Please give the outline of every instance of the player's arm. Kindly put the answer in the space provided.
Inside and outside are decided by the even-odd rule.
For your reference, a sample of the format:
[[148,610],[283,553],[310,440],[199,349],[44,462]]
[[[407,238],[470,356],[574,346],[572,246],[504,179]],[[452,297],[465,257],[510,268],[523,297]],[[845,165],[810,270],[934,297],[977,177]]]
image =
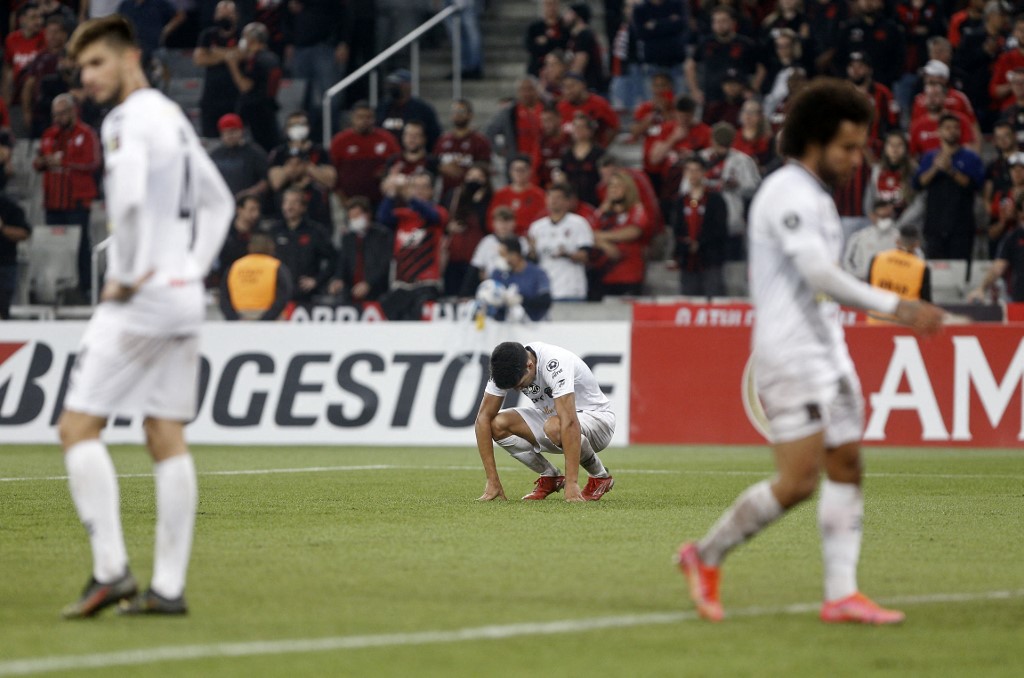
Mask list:
[[484,493],[479,497],[478,501],[489,501],[497,498],[506,499],[500,480],[495,463],[492,434],[492,424],[493,420],[500,410],[504,397],[485,392],[481,402],[475,424],[475,430],[478,449],[485,472],[486,482]]
[[565,501],[584,501],[578,483],[578,478],[581,449],[581,430],[576,411],[575,394],[571,392],[555,399],[556,414],[559,418],[562,450],[564,455],[565,471]]
[[112,246],[109,253],[108,280],[104,296],[112,300],[128,300],[141,279],[152,273],[150,262],[141,260],[140,243],[142,238],[140,218],[148,197],[147,180],[149,173],[148,142],[139,126],[125,118],[116,122],[104,141],[108,149],[104,179],[108,218],[112,231]]
[[941,327],[944,314],[941,309],[926,302],[902,300],[896,294],[875,288],[845,272],[832,262],[823,247],[803,247],[794,253],[792,261],[802,276],[815,291],[826,294],[841,304],[895,316],[897,321],[912,328],[924,336],[935,334]]
[[192,250],[201,274],[205,275],[222,249],[234,212],[234,199],[222,176],[207,154],[200,150],[192,155],[196,177],[196,190],[195,239]]

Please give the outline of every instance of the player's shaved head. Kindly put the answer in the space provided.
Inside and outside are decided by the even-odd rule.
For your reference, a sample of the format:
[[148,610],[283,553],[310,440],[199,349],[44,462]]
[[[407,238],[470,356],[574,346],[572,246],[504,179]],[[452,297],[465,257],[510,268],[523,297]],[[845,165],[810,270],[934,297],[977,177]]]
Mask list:
[[849,122],[859,126],[870,126],[874,113],[873,103],[850,82],[831,78],[821,78],[810,84],[796,96],[787,114],[782,130],[781,150],[784,155],[793,158],[802,158],[810,146],[825,147],[835,139],[843,122]]
[[495,347],[490,358],[490,370],[491,378],[499,389],[510,389],[516,386],[527,372],[527,350],[523,345],[515,342],[504,342]]
[[102,41],[118,51],[136,47],[136,38],[134,29],[131,23],[120,14],[113,14],[100,18],[92,19],[83,23],[76,29],[67,45],[67,54],[73,60],[77,60],[78,56],[89,46],[97,42]]

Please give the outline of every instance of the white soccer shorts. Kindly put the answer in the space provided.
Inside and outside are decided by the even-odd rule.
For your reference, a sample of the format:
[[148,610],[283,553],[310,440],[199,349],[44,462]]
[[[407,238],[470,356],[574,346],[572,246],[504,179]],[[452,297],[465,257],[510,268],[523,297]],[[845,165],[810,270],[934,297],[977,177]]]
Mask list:
[[824,430],[826,447],[831,449],[852,442],[859,442],[862,436],[864,421],[863,398],[859,381],[855,373],[850,373],[841,377],[824,388],[815,389],[802,380],[782,379],[765,384],[758,382],[758,393],[770,425],[770,443],[782,443],[799,440]]
[[[609,411],[578,411],[577,415],[580,425],[582,435],[586,436],[596,453],[605,449],[611,442],[615,428],[615,412]],[[534,406],[510,408],[520,414],[530,429],[541,450],[558,454],[562,454],[562,449],[554,444],[544,433],[544,424],[549,417]]]
[[151,336],[135,334],[104,321],[99,312],[87,327],[70,377],[68,391],[64,404],[66,410],[103,417],[140,414],[145,416],[176,421],[189,421],[196,415],[199,366],[198,337],[194,335],[172,336]]

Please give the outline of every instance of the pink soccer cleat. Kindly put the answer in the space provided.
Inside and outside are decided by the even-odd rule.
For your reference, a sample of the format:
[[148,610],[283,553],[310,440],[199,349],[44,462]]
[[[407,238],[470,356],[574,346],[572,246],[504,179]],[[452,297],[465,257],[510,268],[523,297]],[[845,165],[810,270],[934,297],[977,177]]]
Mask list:
[[883,608],[862,594],[858,592],[838,600],[825,602],[821,607],[820,618],[823,622],[832,623],[841,623],[845,622],[878,625],[900,624],[905,618],[904,612]]
[[688,542],[681,546],[676,557],[676,563],[688,581],[690,596],[694,603],[700,616],[709,621],[716,622],[723,620],[724,612],[719,597],[719,588],[720,568],[716,566],[707,566],[701,559],[695,542]]
[[528,494],[522,497],[523,500],[544,500],[549,495],[563,489],[565,482],[564,476],[540,476],[535,482],[535,489]]

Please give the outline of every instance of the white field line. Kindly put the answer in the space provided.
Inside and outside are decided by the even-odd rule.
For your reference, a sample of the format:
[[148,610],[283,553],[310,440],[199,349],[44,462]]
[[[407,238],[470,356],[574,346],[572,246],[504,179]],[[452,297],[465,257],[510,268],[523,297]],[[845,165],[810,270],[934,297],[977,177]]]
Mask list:
[[[198,472],[199,476],[232,476],[365,471],[390,470],[431,470],[480,472],[482,467],[473,465],[418,465],[375,464],[371,465],[325,466],[284,468],[205,471]],[[755,477],[764,477],[772,472],[768,470],[743,471],[739,470],[639,469],[615,467],[615,474],[658,475],[742,476]],[[1007,479],[1020,480],[1024,479],[1024,474],[959,474],[868,472],[864,476],[881,478],[888,477],[961,480],[966,479]],[[0,477],[0,482],[46,481],[67,480],[67,475],[54,476]],[[137,473],[133,474],[119,474],[119,478],[145,478],[152,477],[153,473]]]
[[[199,659],[261,656],[451,643],[485,640],[499,640],[525,636],[577,633],[607,629],[692,622],[698,619],[694,611],[641,614],[525,623],[403,633],[191,645],[181,646],[164,646],[115,652],[79,655],[40,657],[0,662],[0,676],[32,675],[57,671],[148,665],[158,662],[195,660]],[[968,593],[954,593],[895,597],[880,602],[890,605],[911,605],[1006,600],[1024,597],[1024,589]],[[776,607],[750,607],[729,611],[727,616],[751,618],[773,616],[807,614],[817,610],[821,603],[802,603]]]

